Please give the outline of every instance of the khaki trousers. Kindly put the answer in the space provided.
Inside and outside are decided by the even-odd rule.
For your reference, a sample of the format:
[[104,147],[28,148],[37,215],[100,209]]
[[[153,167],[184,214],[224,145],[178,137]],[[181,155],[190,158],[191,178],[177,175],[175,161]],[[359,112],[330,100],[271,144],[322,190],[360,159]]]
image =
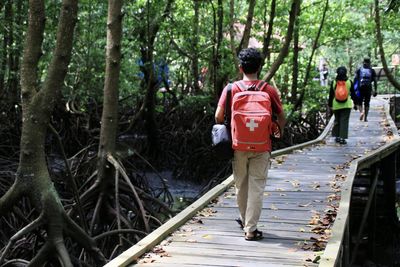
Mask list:
[[261,214],[264,191],[269,167],[270,165],[270,152],[256,152],[234,151],[233,170],[233,174],[235,183],[237,198],[237,203],[239,208],[240,216],[244,225],[244,232],[251,232],[257,229],[257,224]]

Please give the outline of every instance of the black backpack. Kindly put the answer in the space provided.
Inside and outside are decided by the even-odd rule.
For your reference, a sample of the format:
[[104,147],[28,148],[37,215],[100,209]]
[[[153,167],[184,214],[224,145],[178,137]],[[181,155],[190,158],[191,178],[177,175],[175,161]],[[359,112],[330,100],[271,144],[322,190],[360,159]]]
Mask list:
[[372,81],[372,70],[371,68],[367,68],[361,67],[360,70],[359,74],[360,80],[360,85],[363,86],[370,86]]

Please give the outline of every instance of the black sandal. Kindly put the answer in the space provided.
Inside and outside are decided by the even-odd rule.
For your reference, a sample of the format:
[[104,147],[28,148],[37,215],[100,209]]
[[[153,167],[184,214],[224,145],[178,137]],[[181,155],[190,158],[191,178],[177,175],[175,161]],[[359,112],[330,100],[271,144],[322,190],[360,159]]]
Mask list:
[[251,231],[252,235],[251,237],[247,236],[247,232],[245,235],[245,240],[248,241],[255,241],[263,239],[263,233],[260,231],[256,229],[256,230],[252,232]]
[[235,219],[235,220],[239,225],[242,230],[244,227],[244,225],[241,219],[239,218]]

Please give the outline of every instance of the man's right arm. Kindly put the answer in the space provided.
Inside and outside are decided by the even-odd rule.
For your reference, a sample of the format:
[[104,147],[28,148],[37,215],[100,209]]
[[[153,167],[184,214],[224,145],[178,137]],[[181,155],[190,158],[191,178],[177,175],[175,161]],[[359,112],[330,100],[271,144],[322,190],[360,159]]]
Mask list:
[[226,97],[227,97],[227,87],[229,86],[226,86],[223,90],[220,97],[215,114],[215,121],[217,124],[221,124],[224,123],[225,118],[224,117]]
[[224,121],[224,108],[220,106],[218,106],[215,113],[215,122],[218,124],[222,124]]

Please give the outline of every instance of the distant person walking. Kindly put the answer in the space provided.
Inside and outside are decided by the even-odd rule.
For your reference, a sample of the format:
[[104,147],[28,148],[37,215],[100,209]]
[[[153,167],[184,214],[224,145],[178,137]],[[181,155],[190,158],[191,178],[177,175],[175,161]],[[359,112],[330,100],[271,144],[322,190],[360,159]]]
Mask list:
[[325,62],[322,66],[322,68],[320,70],[320,85],[326,87],[328,86],[328,80],[329,70],[326,63]]
[[335,141],[340,144],[347,144],[349,120],[351,111],[353,105],[352,100],[355,96],[354,91],[353,82],[347,78],[347,70],[343,65],[337,69],[337,75],[335,80],[331,82],[329,97],[328,105],[331,111],[333,111],[334,116],[334,125],[332,131],[332,136],[335,137]]
[[[257,225],[261,214],[264,192],[269,167],[272,146],[270,136],[275,125],[279,125],[278,129],[283,129],[285,122],[285,116],[279,96],[276,89],[263,81],[259,80],[257,75],[260,70],[262,59],[260,52],[254,48],[248,48],[241,51],[238,57],[240,65],[240,69],[243,74],[243,79],[225,87],[221,95],[215,115],[215,119],[217,123],[224,123],[224,108],[230,88],[232,102],[231,106],[232,147],[234,149],[233,172],[237,196],[237,202],[241,216],[236,220],[245,231],[245,240],[250,241],[259,240],[263,238],[262,232],[257,229]],[[271,120],[273,115],[277,115],[277,124]]]
[[[369,111],[371,95],[376,96],[377,94],[377,76],[375,70],[371,66],[371,62],[369,58],[364,58],[363,62],[363,66],[359,68],[356,72],[355,77],[355,82],[359,88],[360,95],[359,99],[356,103],[357,107],[359,108],[361,113],[360,120],[368,121],[367,119]],[[374,91],[372,88],[372,82],[374,85]],[[364,110],[362,105],[364,104]]]

